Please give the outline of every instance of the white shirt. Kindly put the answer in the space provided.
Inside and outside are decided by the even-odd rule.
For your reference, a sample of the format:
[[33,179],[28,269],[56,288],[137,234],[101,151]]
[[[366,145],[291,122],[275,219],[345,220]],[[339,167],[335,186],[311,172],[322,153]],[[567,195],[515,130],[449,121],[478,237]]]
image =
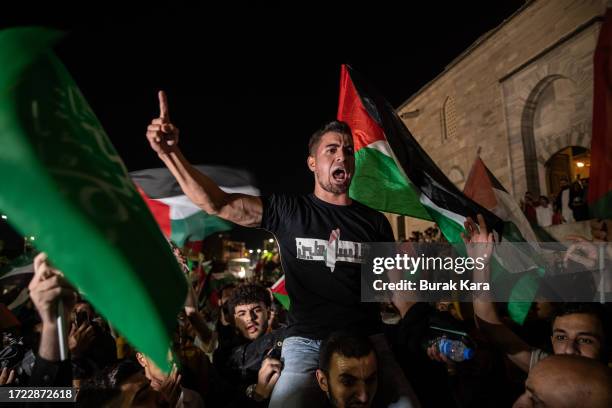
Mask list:
[[542,227],[546,227],[552,225],[553,212],[551,207],[550,205],[547,207],[539,206],[535,208],[536,212],[536,216],[538,225]]
[[570,193],[570,189],[568,188],[563,191],[561,197],[561,204],[562,208],[561,209],[563,219],[564,217],[565,222],[570,223],[575,222],[572,209],[569,207]]

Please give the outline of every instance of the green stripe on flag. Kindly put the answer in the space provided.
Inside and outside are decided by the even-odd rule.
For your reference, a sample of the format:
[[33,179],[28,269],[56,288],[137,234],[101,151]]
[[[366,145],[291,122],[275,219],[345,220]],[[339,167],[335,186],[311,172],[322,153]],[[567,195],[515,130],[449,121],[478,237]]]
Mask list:
[[202,211],[200,211],[188,217],[180,219],[171,219],[171,240],[181,247],[188,241],[200,241],[212,234],[218,232],[232,230],[233,224],[216,216],[209,215]]
[[365,147],[357,151],[355,155],[355,174],[352,180],[349,193],[352,198],[377,210],[410,216],[427,220],[433,220],[426,209],[419,203],[419,196],[412,185],[399,170],[393,158],[375,149]]
[[289,310],[290,306],[290,299],[288,295],[284,295],[279,293],[273,293],[273,294],[276,298],[286,310]]

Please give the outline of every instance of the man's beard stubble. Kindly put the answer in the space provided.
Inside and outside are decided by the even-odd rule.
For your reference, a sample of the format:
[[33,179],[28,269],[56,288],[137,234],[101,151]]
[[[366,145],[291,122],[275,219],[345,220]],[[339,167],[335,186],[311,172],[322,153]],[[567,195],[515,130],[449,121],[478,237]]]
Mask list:
[[346,193],[350,185],[350,181],[342,185],[334,185],[328,180],[326,184],[318,175],[318,172],[316,178],[317,182],[322,189],[330,193],[335,194],[342,194]]

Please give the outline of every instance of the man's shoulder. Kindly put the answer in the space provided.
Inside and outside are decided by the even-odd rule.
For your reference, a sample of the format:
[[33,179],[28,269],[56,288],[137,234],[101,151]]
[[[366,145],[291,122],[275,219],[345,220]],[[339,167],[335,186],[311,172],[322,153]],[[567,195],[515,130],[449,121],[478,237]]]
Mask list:
[[286,193],[272,193],[262,197],[262,200],[270,204],[291,204],[306,203],[311,201],[308,194]]
[[294,194],[280,193],[274,193],[263,197],[262,198],[262,202],[263,210],[261,227],[269,231],[274,233],[283,228],[284,223],[291,219],[304,208],[306,204],[303,196]]
[[358,201],[353,199],[353,207],[358,211],[364,214],[369,218],[376,219],[382,222],[387,220],[383,213],[364,204]]

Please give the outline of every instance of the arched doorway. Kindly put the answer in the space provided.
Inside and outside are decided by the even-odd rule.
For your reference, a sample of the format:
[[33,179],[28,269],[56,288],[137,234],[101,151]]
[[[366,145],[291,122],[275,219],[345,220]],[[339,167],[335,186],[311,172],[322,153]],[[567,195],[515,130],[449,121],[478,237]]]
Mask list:
[[582,184],[586,187],[590,173],[590,150],[579,146],[571,146],[563,149],[554,154],[546,163],[546,179],[548,191],[552,196],[556,196],[561,189],[562,180],[566,180],[570,183],[578,182]]
[[[559,180],[564,176],[569,182],[574,180],[576,172],[569,168],[573,165],[570,158],[574,156],[569,152],[560,152],[572,146],[586,146],[589,135],[586,130],[588,125],[582,116],[583,112],[578,108],[577,101],[578,90],[574,81],[561,75],[549,75],[541,80],[531,92],[523,111],[521,131],[522,135],[527,190],[536,195],[554,195],[559,189]],[[556,151],[560,155],[553,158]]]
[[[587,200],[587,192],[590,173],[591,157],[590,150],[584,147],[576,146],[570,146],[560,150],[556,153],[552,155],[545,165],[546,171],[546,182],[549,195],[553,200],[555,211],[558,211],[561,216],[562,223],[570,223],[589,219]],[[563,194],[559,193],[563,190]]]

